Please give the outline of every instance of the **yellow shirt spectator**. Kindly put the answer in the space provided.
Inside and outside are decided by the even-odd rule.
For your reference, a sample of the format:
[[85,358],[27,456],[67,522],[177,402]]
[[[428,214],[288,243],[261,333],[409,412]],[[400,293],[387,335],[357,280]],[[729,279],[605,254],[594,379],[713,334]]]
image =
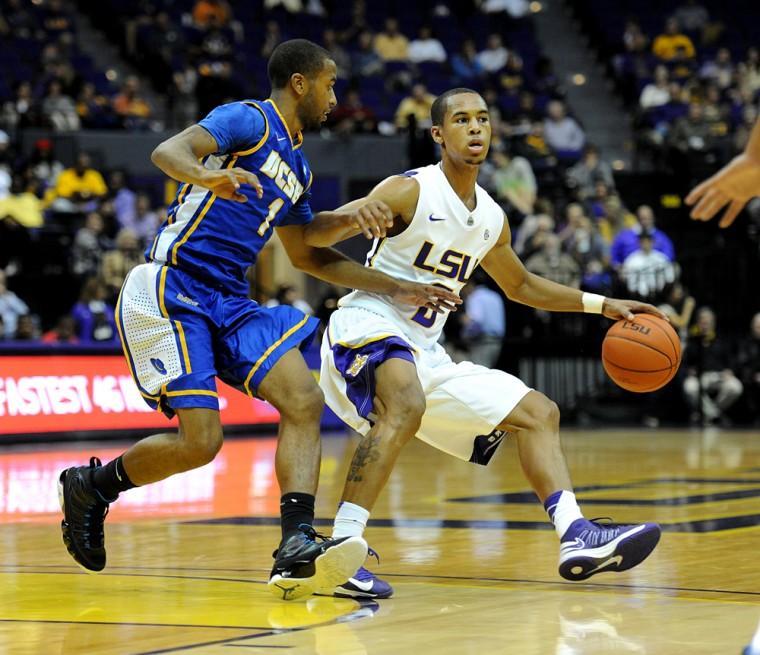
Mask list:
[[35,194],[28,191],[23,191],[21,193],[10,195],[0,200],[0,221],[9,216],[12,220],[26,228],[38,228],[42,227],[44,223],[42,211],[42,202]]
[[409,40],[403,34],[398,31],[398,22],[393,18],[388,18],[385,24],[385,31],[378,33],[374,41],[374,50],[383,61],[408,61],[408,54]]
[[428,92],[424,85],[420,84],[415,84],[409,97],[403,99],[400,103],[395,115],[395,123],[398,128],[406,128],[408,125],[408,118],[410,114],[414,114],[418,126],[423,126],[428,127],[431,123],[431,118],[430,114],[432,105],[436,97]]
[[666,21],[665,28],[665,33],[657,36],[653,43],[652,50],[655,55],[662,60],[669,61],[674,59],[680,53],[685,57],[690,59],[695,56],[695,48],[690,38],[686,35],[680,32],[678,23],[672,17]]
[[92,169],[87,169],[81,174],[77,172],[75,168],[70,168],[61,172],[55,186],[55,192],[58,197],[70,198],[76,195],[85,197],[94,196],[104,196],[107,192],[107,187],[102,175],[96,170]]

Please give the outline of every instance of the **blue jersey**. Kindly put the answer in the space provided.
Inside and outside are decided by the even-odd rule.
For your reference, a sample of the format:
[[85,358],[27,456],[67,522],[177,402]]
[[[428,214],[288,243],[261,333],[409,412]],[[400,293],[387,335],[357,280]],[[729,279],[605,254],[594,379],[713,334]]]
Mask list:
[[259,253],[272,234],[273,228],[286,225],[305,225],[313,219],[309,202],[312,174],[301,148],[303,138],[300,132],[292,139],[282,116],[272,100],[235,102],[218,107],[199,123],[215,138],[220,150],[204,158],[203,165],[208,169],[243,168],[257,175],[264,191],[262,199],[258,198],[254,189],[246,184],[239,191],[247,196],[249,202],[241,203],[220,198],[207,189],[194,185],[182,184],[153,243],[146,252],[147,260],[179,269],[225,293],[247,296],[246,268],[255,264]]

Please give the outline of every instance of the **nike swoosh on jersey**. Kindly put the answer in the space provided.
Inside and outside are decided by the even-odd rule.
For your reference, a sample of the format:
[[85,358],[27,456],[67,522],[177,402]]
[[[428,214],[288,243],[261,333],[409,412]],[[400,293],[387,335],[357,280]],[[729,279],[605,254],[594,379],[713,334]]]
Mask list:
[[431,222],[445,221],[447,219],[444,217],[437,217],[433,214],[430,214],[428,218]]

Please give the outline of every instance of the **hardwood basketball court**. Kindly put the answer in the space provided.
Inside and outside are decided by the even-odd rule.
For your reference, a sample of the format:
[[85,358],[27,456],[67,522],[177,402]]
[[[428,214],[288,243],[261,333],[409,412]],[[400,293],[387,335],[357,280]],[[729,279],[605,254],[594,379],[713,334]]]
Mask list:
[[[369,565],[395,585],[395,597],[378,603],[319,597],[287,603],[270,596],[265,586],[278,536],[278,491],[274,477],[274,438],[229,439],[213,464],[152,486],[127,492],[113,507],[105,525],[109,564],[102,575],[87,575],[74,565],[61,542],[55,482],[60,469],[96,455],[106,460],[123,449],[112,444],[38,449],[4,449],[0,455],[0,542],[4,556],[0,569],[0,653],[9,655],[194,653],[199,655],[274,652],[330,654],[518,653],[522,655],[565,655],[626,653],[710,655],[739,654],[760,620],[760,569],[756,564],[760,530],[760,434],[755,432],[673,431],[649,432],[634,430],[565,432],[565,448],[586,517],[611,516],[617,521],[657,520],[664,525],[663,540],[647,562],[627,573],[597,575],[591,583],[567,583],[557,575],[557,538],[519,470],[514,443],[505,443],[488,469],[459,462],[416,441],[406,449],[376,509],[366,536],[382,560]],[[354,443],[343,436],[326,437],[317,513],[327,533]]]

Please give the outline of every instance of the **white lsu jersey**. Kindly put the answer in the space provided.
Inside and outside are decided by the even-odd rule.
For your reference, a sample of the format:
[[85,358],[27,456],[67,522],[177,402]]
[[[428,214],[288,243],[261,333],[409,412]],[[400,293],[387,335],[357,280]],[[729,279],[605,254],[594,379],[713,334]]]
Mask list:
[[[476,208],[471,212],[452,188],[440,165],[435,164],[405,173],[419,183],[419,197],[415,213],[409,225],[398,235],[376,240],[367,256],[367,265],[398,279],[441,286],[458,293],[467,282],[478,265],[499,239],[505,220],[503,210],[482,187],[476,185]],[[426,349],[432,346],[438,341],[448,313],[439,314],[427,309],[395,303],[389,297],[362,291],[355,291],[340,299],[340,307],[361,307],[389,318],[399,325],[413,343]]]

